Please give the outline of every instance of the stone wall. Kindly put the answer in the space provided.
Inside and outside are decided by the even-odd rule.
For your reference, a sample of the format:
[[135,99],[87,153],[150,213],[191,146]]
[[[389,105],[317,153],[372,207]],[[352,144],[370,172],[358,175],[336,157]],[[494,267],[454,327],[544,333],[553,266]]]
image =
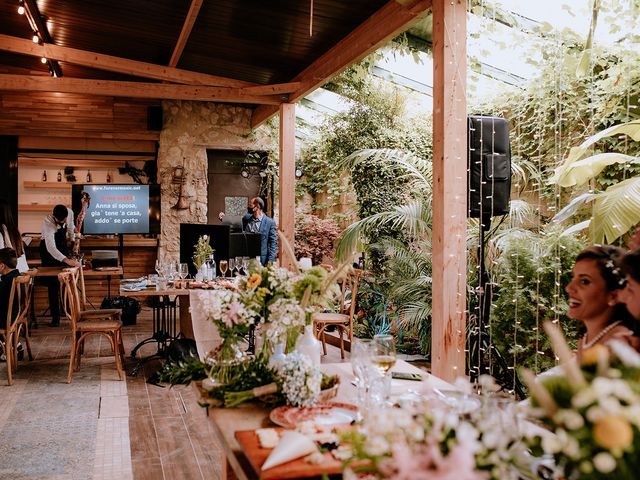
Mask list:
[[[158,178],[161,185],[161,226],[162,224],[159,252],[159,257],[168,260],[178,260],[180,243],[179,232],[179,223],[207,223],[207,180],[208,164],[206,149],[253,150],[267,150],[271,144],[267,129],[263,127],[251,132],[250,123],[252,110],[244,107],[206,102],[180,101],[164,101],[163,106],[163,129],[160,136],[158,156]],[[177,203],[180,186],[172,182],[174,169],[179,166],[184,166],[185,183],[183,187],[183,192],[189,208],[182,210],[171,209]]]

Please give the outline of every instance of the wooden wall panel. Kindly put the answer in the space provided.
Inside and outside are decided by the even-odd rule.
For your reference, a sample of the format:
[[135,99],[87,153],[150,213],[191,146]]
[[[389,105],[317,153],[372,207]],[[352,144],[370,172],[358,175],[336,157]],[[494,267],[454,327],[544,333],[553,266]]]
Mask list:
[[28,135],[32,132],[53,131],[108,132],[143,132],[147,130],[147,106],[158,105],[158,101],[139,99],[114,99],[113,97],[44,92],[13,92],[1,91],[0,96],[0,133],[15,134],[16,130],[22,131],[21,135]]

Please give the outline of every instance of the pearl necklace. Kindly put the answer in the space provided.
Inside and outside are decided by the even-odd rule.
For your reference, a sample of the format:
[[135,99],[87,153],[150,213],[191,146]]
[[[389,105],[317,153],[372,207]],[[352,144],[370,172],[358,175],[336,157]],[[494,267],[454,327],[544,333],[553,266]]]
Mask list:
[[586,339],[587,335],[586,332],[582,340],[582,349],[585,350],[590,348],[596,344],[600,340],[610,331],[622,322],[620,320],[614,322],[610,324],[598,333],[591,341],[587,342]]

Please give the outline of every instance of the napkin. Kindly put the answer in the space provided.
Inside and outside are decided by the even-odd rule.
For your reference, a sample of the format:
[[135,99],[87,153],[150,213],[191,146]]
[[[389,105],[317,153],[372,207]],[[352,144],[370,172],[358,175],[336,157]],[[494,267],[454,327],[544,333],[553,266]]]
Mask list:
[[314,452],[318,451],[316,444],[308,437],[295,431],[287,430],[282,436],[279,443],[273,450],[262,466],[263,471],[293,460],[307,455]]

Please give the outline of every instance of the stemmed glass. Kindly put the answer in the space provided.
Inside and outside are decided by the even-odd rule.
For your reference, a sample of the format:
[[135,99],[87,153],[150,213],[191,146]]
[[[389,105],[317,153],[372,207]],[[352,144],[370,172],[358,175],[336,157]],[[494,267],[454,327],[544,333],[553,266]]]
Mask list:
[[178,274],[181,280],[184,280],[188,275],[188,264],[186,263],[180,263],[179,265]]
[[251,258],[247,256],[243,256],[241,261],[242,265],[242,269],[244,270],[244,274],[247,275],[248,275],[248,267],[250,259]]
[[235,266],[237,271],[237,275],[242,275],[241,268],[242,270],[242,257],[240,256],[236,256],[235,259]]
[[372,361],[375,345],[373,339],[362,339],[354,338],[351,351],[351,362],[356,384],[358,395],[357,397],[361,412],[365,412],[368,408],[369,394],[369,390],[373,376],[377,375],[377,371],[372,367]]
[[378,369],[382,375],[386,375],[389,370],[395,365],[396,361],[395,338],[391,335],[381,335],[374,335],[375,353],[372,360],[373,363]]
[[232,257],[228,259],[228,264],[231,278],[232,277],[234,276],[234,269],[236,268],[235,259],[236,258]]
[[220,260],[219,267],[222,274],[222,277],[226,277],[226,273],[228,268],[228,264],[227,260]]

